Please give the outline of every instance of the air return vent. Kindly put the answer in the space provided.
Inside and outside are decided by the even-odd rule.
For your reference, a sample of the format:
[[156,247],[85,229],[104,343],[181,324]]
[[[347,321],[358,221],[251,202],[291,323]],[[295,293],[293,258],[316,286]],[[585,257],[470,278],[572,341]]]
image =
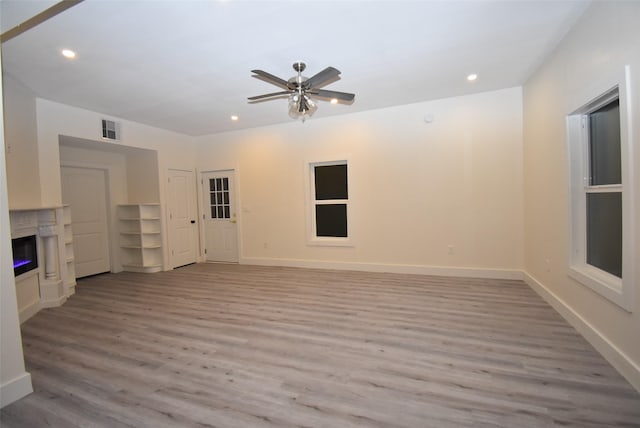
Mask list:
[[120,135],[119,124],[113,121],[102,119],[102,138],[109,140],[120,140]]

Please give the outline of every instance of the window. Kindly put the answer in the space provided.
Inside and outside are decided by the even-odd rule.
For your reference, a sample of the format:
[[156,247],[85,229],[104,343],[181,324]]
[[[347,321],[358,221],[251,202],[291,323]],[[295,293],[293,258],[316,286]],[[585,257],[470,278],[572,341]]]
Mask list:
[[311,206],[310,218],[311,234],[310,243],[322,245],[349,245],[349,201],[348,168],[347,160],[313,163],[309,163]]
[[210,201],[211,219],[229,219],[231,216],[230,209],[229,186],[229,181],[227,176],[222,178],[209,178]]
[[627,310],[632,311],[635,268],[634,264],[633,209],[631,142],[630,135],[631,121],[625,78],[615,86],[581,107],[568,117],[568,138],[571,174],[571,252],[569,274],[575,279]]
[[622,193],[621,172],[619,99],[615,99],[594,111],[585,115],[583,125],[586,129],[588,166],[588,178],[585,186],[586,198],[586,263],[618,277],[622,278]]

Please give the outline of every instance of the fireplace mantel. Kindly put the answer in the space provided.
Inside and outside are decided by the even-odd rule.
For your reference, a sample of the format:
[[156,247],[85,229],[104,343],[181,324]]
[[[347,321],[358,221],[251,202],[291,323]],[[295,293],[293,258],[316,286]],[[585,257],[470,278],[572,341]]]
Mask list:
[[[37,247],[38,263],[37,276],[25,274],[16,277],[16,285],[21,323],[37,312],[40,308],[60,306],[65,302],[68,297],[75,293],[75,276],[72,261],[68,263],[67,247],[65,225],[65,218],[71,218],[64,214],[70,207],[56,206],[48,207],[23,207],[10,209],[11,235],[12,239],[33,235],[37,236]],[[22,303],[19,296],[24,296]]]

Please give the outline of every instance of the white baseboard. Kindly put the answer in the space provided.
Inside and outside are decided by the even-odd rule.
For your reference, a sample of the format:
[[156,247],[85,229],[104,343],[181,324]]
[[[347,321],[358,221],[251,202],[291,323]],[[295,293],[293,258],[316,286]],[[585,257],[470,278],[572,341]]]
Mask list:
[[389,264],[353,262],[330,261],[295,259],[252,257],[242,257],[239,263],[266,266],[278,266],[343,270],[413,274],[441,276],[488,278],[522,280],[522,271],[514,269],[499,269],[456,267],[448,267],[421,265]]
[[526,272],[523,272],[524,281],[548,303],[570,324],[613,366],[634,388],[640,392],[640,367],[621,350],[610,341],[598,330],[586,320],[571,308],[571,306],[561,299],[541,283]]
[[33,392],[30,373],[24,372],[23,374],[1,385],[0,386],[0,408],[4,407]]
[[76,290],[76,282],[72,282],[74,283],[66,286],[67,289],[65,294],[67,298],[68,298],[75,294]]
[[40,303],[41,303],[42,308],[47,308],[58,307],[62,305],[66,302],[67,298],[67,297],[63,295],[63,296],[59,297],[59,298],[47,300],[41,299]]
[[23,323],[33,316],[42,309],[42,305],[40,300],[36,300],[36,301],[19,310],[19,321],[21,325]]

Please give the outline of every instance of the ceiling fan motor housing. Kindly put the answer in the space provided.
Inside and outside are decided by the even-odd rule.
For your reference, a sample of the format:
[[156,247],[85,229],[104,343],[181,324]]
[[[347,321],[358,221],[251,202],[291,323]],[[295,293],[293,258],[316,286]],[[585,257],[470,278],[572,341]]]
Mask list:
[[301,86],[304,82],[308,80],[308,78],[304,76],[300,75],[292,77],[288,81],[289,85],[288,85],[290,89],[296,89]]

